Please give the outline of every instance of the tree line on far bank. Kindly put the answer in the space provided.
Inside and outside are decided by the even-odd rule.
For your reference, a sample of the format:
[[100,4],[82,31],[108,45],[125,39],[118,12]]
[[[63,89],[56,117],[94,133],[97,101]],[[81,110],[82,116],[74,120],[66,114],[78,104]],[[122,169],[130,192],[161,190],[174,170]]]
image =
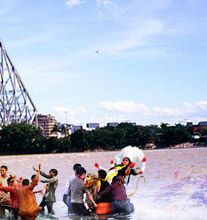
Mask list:
[[[43,153],[53,153],[74,152],[93,151],[98,149],[103,150],[115,150],[120,149],[128,145],[137,146],[142,149],[146,149],[148,144],[154,144],[158,148],[163,148],[193,141],[192,138],[193,132],[192,127],[183,126],[179,124],[172,126],[163,123],[159,126],[155,125],[143,126],[139,125],[135,126],[129,123],[121,123],[116,127],[112,127],[108,126],[89,131],[85,130],[76,130],[72,135],[67,135],[63,138],[50,138],[48,139],[43,136],[40,128],[36,128],[32,125],[25,123],[14,123],[2,127],[0,131],[0,155],[34,154]],[[207,130],[201,130],[200,132],[203,136],[207,135]]]

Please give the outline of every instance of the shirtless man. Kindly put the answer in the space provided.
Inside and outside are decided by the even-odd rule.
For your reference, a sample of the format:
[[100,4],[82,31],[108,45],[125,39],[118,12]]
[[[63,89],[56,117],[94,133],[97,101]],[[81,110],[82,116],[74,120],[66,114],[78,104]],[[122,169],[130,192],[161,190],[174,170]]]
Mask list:
[[2,182],[2,186],[6,187],[7,185],[8,174],[7,176],[8,167],[4,165],[1,166],[1,171],[0,182]]
[[[1,186],[6,187],[7,185],[8,174],[7,176],[8,167],[4,165],[1,166],[1,171],[0,182]],[[0,216],[5,216],[5,208],[1,207],[0,208]],[[5,195],[0,195],[3,196],[7,196]]]
[[39,168],[36,176],[35,176],[30,184],[28,179],[24,179],[22,183],[22,187],[15,184],[15,188],[18,194],[19,199],[20,201],[19,212],[19,216],[20,216],[22,220],[33,220],[37,217],[39,212],[42,208],[38,206],[35,196],[33,192],[35,186],[37,186],[39,179],[41,167],[41,162],[39,165]]

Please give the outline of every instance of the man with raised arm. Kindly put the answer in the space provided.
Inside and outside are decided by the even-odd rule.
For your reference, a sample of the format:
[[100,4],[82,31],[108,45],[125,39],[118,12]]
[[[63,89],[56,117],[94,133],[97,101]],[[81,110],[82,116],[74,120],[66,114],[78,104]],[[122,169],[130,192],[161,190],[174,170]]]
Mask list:
[[[52,169],[49,171],[49,175],[45,173],[42,170],[39,174],[47,179],[41,179],[40,182],[44,183],[48,183],[49,185],[48,193],[47,195],[42,201],[39,206],[43,208],[41,209],[44,210],[44,207],[47,206],[48,212],[48,213],[55,214],[54,210],[53,209],[53,203],[56,202],[55,192],[58,185],[58,178],[57,180],[58,171],[56,169]],[[36,172],[38,170],[33,167],[33,168]]]
[[28,179],[24,179],[22,183],[22,186],[15,184],[15,188],[18,194],[20,202],[19,211],[19,216],[20,216],[22,220],[33,220],[37,217],[39,212],[41,209],[42,208],[38,206],[34,193],[33,194],[34,187],[38,185],[41,168],[41,164],[40,162],[39,167],[37,174],[30,184]]

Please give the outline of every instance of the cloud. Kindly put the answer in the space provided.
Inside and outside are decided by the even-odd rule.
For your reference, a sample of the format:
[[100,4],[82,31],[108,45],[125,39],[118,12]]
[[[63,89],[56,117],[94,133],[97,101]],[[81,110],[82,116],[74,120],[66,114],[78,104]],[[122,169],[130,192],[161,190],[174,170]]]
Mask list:
[[199,107],[204,110],[207,110],[207,101],[200,101],[196,103],[196,106]]
[[200,101],[194,104],[186,103],[182,103],[182,105],[178,107],[161,107],[153,106],[155,107],[150,107],[144,104],[128,101],[124,101],[120,102],[102,102],[100,103],[102,110],[106,111],[107,112],[114,116],[117,116],[117,119],[126,118],[124,119],[136,120],[137,116],[138,116],[143,119],[148,120],[148,124],[150,120],[157,121],[158,123],[164,120],[169,121],[174,121],[174,123],[181,120],[186,119],[193,121],[200,120],[207,120],[207,101]]
[[148,107],[143,104],[136,103],[134,102],[128,101],[124,102],[123,101],[119,102],[103,102],[99,104],[103,107],[102,108],[108,111],[112,111],[126,113],[132,113],[136,112],[141,111],[147,112],[148,111]]
[[180,107],[168,108],[170,107],[153,107],[151,110],[150,114],[155,117],[161,117],[180,118],[192,118],[196,117],[203,116],[207,117],[207,111],[206,113],[207,107],[207,102],[198,102],[194,104],[192,104],[184,102]]
[[101,109],[97,107],[93,107],[93,110],[88,110],[84,107],[76,109],[72,109],[65,106],[53,106],[53,114],[57,117],[58,121],[66,122],[73,124],[80,124],[84,126],[88,123],[100,123],[103,127],[109,122],[117,122],[119,123],[129,121],[144,125],[155,124],[159,124],[162,122],[166,123],[173,124],[180,122],[185,122],[190,121],[194,123],[198,123],[200,121],[207,121],[207,101],[199,101],[193,104],[189,103],[182,103],[181,106],[172,107],[166,107],[148,106],[144,104],[136,102],[128,101],[122,101],[116,102],[106,101],[100,103]]
[[176,117],[178,116],[182,116],[184,115],[184,111],[182,111],[182,109],[177,107],[173,108],[165,108],[157,107],[153,107],[150,114],[154,115],[155,116],[166,116],[164,117],[168,116],[172,116]]
[[118,5],[119,4],[114,3],[113,1],[105,0],[96,0],[97,7],[102,10],[102,9],[106,12],[108,13],[116,16],[117,15],[120,13],[121,9]]
[[64,4],[70,8],[72,8],[72,7],[80,5],[85,3],[85,0],[69,0]]

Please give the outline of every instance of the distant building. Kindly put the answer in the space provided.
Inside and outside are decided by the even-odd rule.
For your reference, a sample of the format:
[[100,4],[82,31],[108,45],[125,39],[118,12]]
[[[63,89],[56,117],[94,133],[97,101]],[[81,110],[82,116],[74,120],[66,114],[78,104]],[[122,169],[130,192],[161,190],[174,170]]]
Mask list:
[[42,131],[43,135],[47,138],[53,137],[57,137],[57,132],[52,132],[51,134],[51,132],[53,129],[55,127],[53,126],[58,124],[56,118],[54,116],[48,115],[37,114],[36,116],[37,118],[38,127],[43,130]]
[[194,125],[193,128],[193,132],[199,131],[201,128],[199,125]]
[[128,122],[134,126],[136,126],[136,122]]
[[202,130],[206,130],[207,128],[207,122],[205,121],[201,121],[203,122],[199,122],[198,125],[193,125],[193,130],[194,132]]
[[100,124],[98,123],[87,123],[86,126],[86,128],[93,129],[99,128],[100,126]]
[[65,138],[66,136],[70,136],[72,134],[72,130],[73,126],[72,124],[62,123],[58,122],[58,126],[56,127],[58,127],[57,138]]
[[118,122],[111,122],[107,123],[107,126],[116,127],[118,126]]
[[206,127],[207,125],[207,121],[201,121],[203,122],[200,122],[199,121],[198,126],[203,127],[203,126]]
[[73,133],[78,130],[82,130],[83,128],[83,126],[81,125],[74,125],[66,123],[62,123],[58,122],[57,125],[58,130],[57,135],[58,138],[63,138],[69,136]]
[[73,125],[72,128],[72,133],[73,133],[78,130],[82,130],[83,128],[83,126],[81,125]]
[[193,123],[191,122],[187,122],[186,127],[193,127]]

